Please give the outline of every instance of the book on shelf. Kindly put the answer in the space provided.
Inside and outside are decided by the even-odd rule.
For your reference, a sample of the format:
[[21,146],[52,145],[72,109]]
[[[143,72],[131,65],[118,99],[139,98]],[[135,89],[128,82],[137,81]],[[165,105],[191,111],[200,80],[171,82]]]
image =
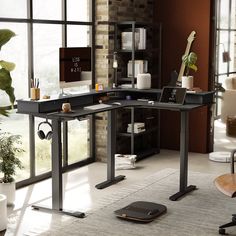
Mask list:
[[[145,123],[140,122],[136,122],[133,124],[134,126],[134,133],[140,133],[146,131],[145,127]],[[127,133],[131,133],[132,132],[132,124],[130,124],[132,123],[128,124]]]
[[136,28],[137,33],[138,31],[139,36],[139,40],[138,47],[137,49],[142,50],[146,49],[146,29],[144,28]]
[[[146,29],[144,28],[136,28],[135,31],[134,36],[135,34],[135,43],[134,48],[137,50],[142,50],[146,49]],[[130,28],[129,31],[122,32],[121,35],[121,49],[124,50],[132,50],[132,33]]]
[[134,76],[136,78],[138,74],[147,73],[148,71],[148,61],[146,60],[134,60],[134,72],[133,74],[132,60],[129,60],[127,66],[127,75],[128,77],[132,77]]

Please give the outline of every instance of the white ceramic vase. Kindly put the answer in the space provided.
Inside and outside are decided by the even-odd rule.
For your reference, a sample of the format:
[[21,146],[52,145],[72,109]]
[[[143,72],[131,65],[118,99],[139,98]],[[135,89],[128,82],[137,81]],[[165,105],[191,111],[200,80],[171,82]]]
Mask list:
[[193,88],[193,76],[182,76],[182,87],[187,89],[192,90]]
[[0,232],[6,229],[7,227],[7,200],[5,195],[1,194],[0,195],[0,220],[1,218],[0,223]]
[[13,205],[15,200],[15,182],[10,182],[12,183],[0,183],[0,194],[2,194],[6,196],[7,200],[7,205]]

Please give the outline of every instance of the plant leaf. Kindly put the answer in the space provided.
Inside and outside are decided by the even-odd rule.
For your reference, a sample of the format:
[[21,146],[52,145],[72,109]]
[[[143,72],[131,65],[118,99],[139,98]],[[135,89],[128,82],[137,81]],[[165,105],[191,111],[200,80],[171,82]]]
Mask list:
[[0,115],[2,115],[8,117],[9,116],[9,112],[3,108],[0,108]]
[[12,79],[10,73],[10,72],[3,68],[1,69],[0,70],[0,89],[5,91],[8,94],[11,104],[14,104],[15,99],[14,92],[14,88],[10,85],[12,85]]
[[190,68],[195,71],[197,71],[197,66],[193,64],[189,64],[189,68]]
[[0,29],[0,51],[2,47],[2,46],[6,44],[12,37],[16,36],[16,34],[12,31],[8,29]]
[[188,59],[191,64],[195,64],[197,60],[197,56],[196,53],[192,52],[191,52],[188,57]]
[[195,71],[197,71],[197,65],[196,67],[197,58],[197,54],[193,52],[190,52],[188,55],[186,54],[182,56],[182,60],[186,67],[186,76],[188,76],[190,68],[191,69]]
[[6,62],[8,61],[1,60],[0,62],[0,66],[5,69],[9,71],[11,71],[15,69],[15,64],[11,62]]

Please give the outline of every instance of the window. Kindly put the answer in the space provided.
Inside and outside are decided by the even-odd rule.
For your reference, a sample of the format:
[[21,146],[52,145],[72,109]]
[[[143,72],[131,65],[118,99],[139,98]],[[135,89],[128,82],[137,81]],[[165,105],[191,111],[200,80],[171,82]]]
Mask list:
[[[16,63],[16,69],[12,72],[13,84],[15,91],[16,99],[28,98],[29,96],[31,78],[39,78],[41,91],[41,95],[54,95],[60,93],[59,84],[59,47],[83,47],[90,46],[94,51],[94,40],[92,34],[94,30],[94,24],[93,7],[94,1],[90,0],[34,0],[30,1],[24,0],[0,0],[0,28],[8,28],[15,32],[17,36],[12,39],[3,48],[0,57]],[[51,169],[51,162],[50,158],[51,148],[50,141],[42,140],[38,138],[37,133],[40,122],[45,121],[41,118],[33,118],[26,115],[17,114],[12,110],[9,118],[0,117],[0,126],[3,131],[9,131],[14,134],[20,134],[26,151],[21,158],[24,166],[24,169],[17,172],[16,180],[21,182],[17,186],[31,183],[36,179],[38,180],[47,176]],[[74,121],[68,124],[68,144],[70,152],[63,165],[77,164],[80,165],[80,161],[86,164],[86,160],[91,160],[90,155],[90,119],[82,121]],[[0,96],[1,106],[9,105],[8,98],[3,91],[0,91]],[[35,154],[32,150],[34,144],[30,138],[33,133],[35,130]],[[77,91],[82,92],[88,90],[87,85],[76,88]],[[46,134],[50,127],[45,126],[41,128]]]
[[[216,61],[215,78],[215,82],[224,85],[225,78],[231,75],[236,74],[235,54],[236,34],[236,0],[217,0],[217,15],[216,38]],[[216,97],[217,101],[216,102],[216,112],[215,116],[218,117],[220,116],[221,104],[221,93],[217,91]],[[224,53],[228,53],[230,60],[225,60],[223,57]]]

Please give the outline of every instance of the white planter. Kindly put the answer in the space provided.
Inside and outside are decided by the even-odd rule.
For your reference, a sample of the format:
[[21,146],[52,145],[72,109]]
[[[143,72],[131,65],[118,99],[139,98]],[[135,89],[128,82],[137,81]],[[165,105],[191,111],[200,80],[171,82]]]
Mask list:
[[187,89],[191,89],[189,90],[193,89],[193,76],[182,76],[182,87]]
[[0,220],[1,218],[0,223],[0,231],[2,231],[6,229],[7,227],[7,200],[5,195],[1,194],[0,195]]
[[7,198],[7,205],[13,205],[15,200],[15,182],[10,182],[12,183],[0,183],[0,194],[4,194]]

